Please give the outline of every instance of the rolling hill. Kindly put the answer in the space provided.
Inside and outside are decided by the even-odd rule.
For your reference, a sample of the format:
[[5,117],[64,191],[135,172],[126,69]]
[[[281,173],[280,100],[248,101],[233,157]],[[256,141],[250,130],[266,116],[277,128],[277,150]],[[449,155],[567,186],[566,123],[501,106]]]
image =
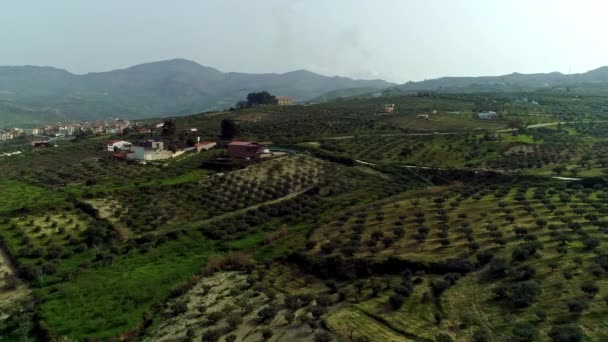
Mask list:
[[[0,67],[0,100],[16,108],[24,106],[41,113],[55,113],[57,117],[78,120],[100,119],[119,116],[137,119],[162,115],[177,115],[216,109],[224,109],[234,105],[237,100],[244,99],[248,92],[266,90],[276,95],[289,96],[296,101],[305,101],[332,91],[349,88],[360,88],[381,89],[394,85],[381,80],[355,80],[343,77],[329,77],[302,70],[279,74],[252,74],[231,72],[227,73],[183,59],[176,59],[137,65],[126,69],[78,75],[57,68],[30,66]],[[21,116],[3,109],[0,113],[0,122],[12,122]],[[33,119],[27,116],[19,122],[28,123]]]
[[497,76],[467,77],[445,77],[417,82],[409,82],[396,87],[403,91],[418,91],[422,90],[435,91],[458,92],[517,91],[525,91],[545,88],[558,87],[575,87],[608,84],[608,67],[601,67],[584,73],[567,75],[558,72],[526,74],[518,73],[512,73],[507,75]]

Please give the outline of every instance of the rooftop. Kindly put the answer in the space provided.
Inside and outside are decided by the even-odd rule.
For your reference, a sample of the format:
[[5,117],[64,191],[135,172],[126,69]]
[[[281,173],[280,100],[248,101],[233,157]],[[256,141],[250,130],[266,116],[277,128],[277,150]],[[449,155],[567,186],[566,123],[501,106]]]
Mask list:
[[256,146],[260,145],[256,142],[244,141],[234,141],[230,143],[229,144],[229,145],[238,146]]

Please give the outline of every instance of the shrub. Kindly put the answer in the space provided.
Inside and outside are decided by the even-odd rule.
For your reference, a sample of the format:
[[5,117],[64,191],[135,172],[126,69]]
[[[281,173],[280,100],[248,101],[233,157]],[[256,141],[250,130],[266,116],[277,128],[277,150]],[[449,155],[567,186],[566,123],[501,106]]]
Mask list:
[[534,341],[538,333],[538,329],[533,325],[526,323],[519,323],[514,326],[512,332],[515,338],[515,341],[524,342],[529,342]]
[[587,307],[587,303],[581,300],[570,300],[572,301],[568,301],[567,305],[570,312],[575,313],[580,313],[586,309]]
[[511,285],[507,290],[507,297],[513,306],[520,308],[526,307],[532,304],[537,295],[539,295],[541,291],[540,287],[537,282],[533,281],[526,281]]
[[516,281],[517,280],[528,280],[534,276],[536,272],[536,271],[533,267],[526,265],[524,265],[514,270],[513,275]]
[[398,309],[403,305],[405,301],[405,297],[399,294],[394,294],[389,298],[389,302],[394,311]]
[[284,317],[288,325],[289,324],[295,319],[295,314],[293,312],[289,311],[285,313]]
[[315,334],[314,338],[314,342],[330,342],[332,339],[331,335],[328,333],[323,331]]
[[327,313],[327,309],[326,308],[322,306],[316,305],[311,308],[310,311],[312,315],[315,319],[318,319],[326,313]]
[[204,342],[218,342],[221,335],[219,331],[214,329],[210,330],[208,330],[202,334],[201,341]]
[[325,307],[331,305],[332,303],[331,297],[327,295],[319,295],[315,300],[317,305]]
[[564,325],[566,326],[556,326],[552,327],[548,334],[548,335],[553,342],[579,342],[583,340],[583,336],[580,327],[574,326]]
[[593,297],[599,292],[599,288],[595,284],[587,282],[581,285],[581,290],[591,297]]
[[272,329],[266,328],[262,330],[262,336],[263,340],[269,340],[273,335],[273,331],[271,330]]
[[514,248],[512,252],[512,259],[515,261],[524,261],[528,259],[532,256],[536,254],[537,249],[540,247],[538,243],[532,242],[526,242],[521,244]]
[[216,323],[223,318],[223,316],[222,312],[218,311],[217,311],[209,313],[207,316],[206,315],[208,322],[209,320],[210,324],[214,324]]
[[276,308],[269,306],[267,306],[258,311],[257,315],[262,322],[267,322],[271,320],[275,317],[277,312]]
[[507,273],[508,268],[508,264],[506,260],[502,258],[495,258],[493,259],[492,259],[488,266],[488,274],[495,278],[503,276]]
[[472,337],[473,342],[492,342],[492,339],[490,334],[488,331],[484,329],[480,329],[480,330],[475,331]]

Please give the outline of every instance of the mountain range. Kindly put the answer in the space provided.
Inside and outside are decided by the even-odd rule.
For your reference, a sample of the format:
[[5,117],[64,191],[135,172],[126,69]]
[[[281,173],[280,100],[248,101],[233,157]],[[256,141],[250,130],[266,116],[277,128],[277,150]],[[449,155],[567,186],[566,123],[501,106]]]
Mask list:
[[137,65],[126,69],[76,75],[65,70],[50,67],[24,66],[0,67],[0,126],[6,126],[62,120],[91,120],[115,117],[124,117],[133,119],[162,116],[180,115],[210,110],[221,110],[231,107],[239,100],[243,100],[249,92],[265,90],[276,96],[289,96],[297,102],[305,101],[336,90],[355,88],[382,89],[395,84],[380,80],[356,80],[344,77],[329,77],[302,70],[284,73],[253,74],[232,72],[224,72],[183,59],[175,59]]
[[409,82],[396,87],[397,89],[405,91],[419,91],[423,90],[430,91],[455,92],[498,91],[527,91],[555,87],[573,87],[589,85],[608,84],[608,67],[604,66],[584,73],[566,75],[560,72],[527,74],[517,73],[512,73],[507,75],[497,76],[465,77],[445,77],[417,82]]
[[381,80],[356,80],[344,77],[329,77],[302,70],[279,74],[273,73],[259,74],[224,72],[183,59],[175,59],[137,65],[130,68],[79,75],[58,68],[33,66],[0,66],[0,127],[21,126],[30,126],[59,121],[104,119],[117,117],[135,119],[163,116],[181,115],[211,110],[222,110],[232,106],[250,92],[266,90],[277,96],[289,96],[297,102],[318,102],[347,97],[377,94],[383,89],[387,95],[420,91],[459,92],[510,91],[527,91],[546,88],[573,87],[584,85],[601,86],[608,85],[608,67],[603,67],[583,73],[568,75],[556,72],[529,74],[514,73],[501,76],[463,77],[445,77],[398,85]]

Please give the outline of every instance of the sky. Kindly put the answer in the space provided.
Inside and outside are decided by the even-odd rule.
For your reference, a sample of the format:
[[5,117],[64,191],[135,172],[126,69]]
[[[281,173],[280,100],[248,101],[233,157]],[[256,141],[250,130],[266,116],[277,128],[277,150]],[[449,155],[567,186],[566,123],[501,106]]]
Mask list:
[[398,83],[448,76],[500,75],[515,72],[527,73],[559,71],[577,73],[608,65],[608,19],[608,2],[604,0],[339,0],[112,0],[94,1],[72,0],[0,0],[0,65],[38,65],[59,67],[78,74],[124,68],[141,63],[176,58],[185,58],[220,70],[256,73],[290,71],[304,69],[323,74],[368,79],[379,78]]

